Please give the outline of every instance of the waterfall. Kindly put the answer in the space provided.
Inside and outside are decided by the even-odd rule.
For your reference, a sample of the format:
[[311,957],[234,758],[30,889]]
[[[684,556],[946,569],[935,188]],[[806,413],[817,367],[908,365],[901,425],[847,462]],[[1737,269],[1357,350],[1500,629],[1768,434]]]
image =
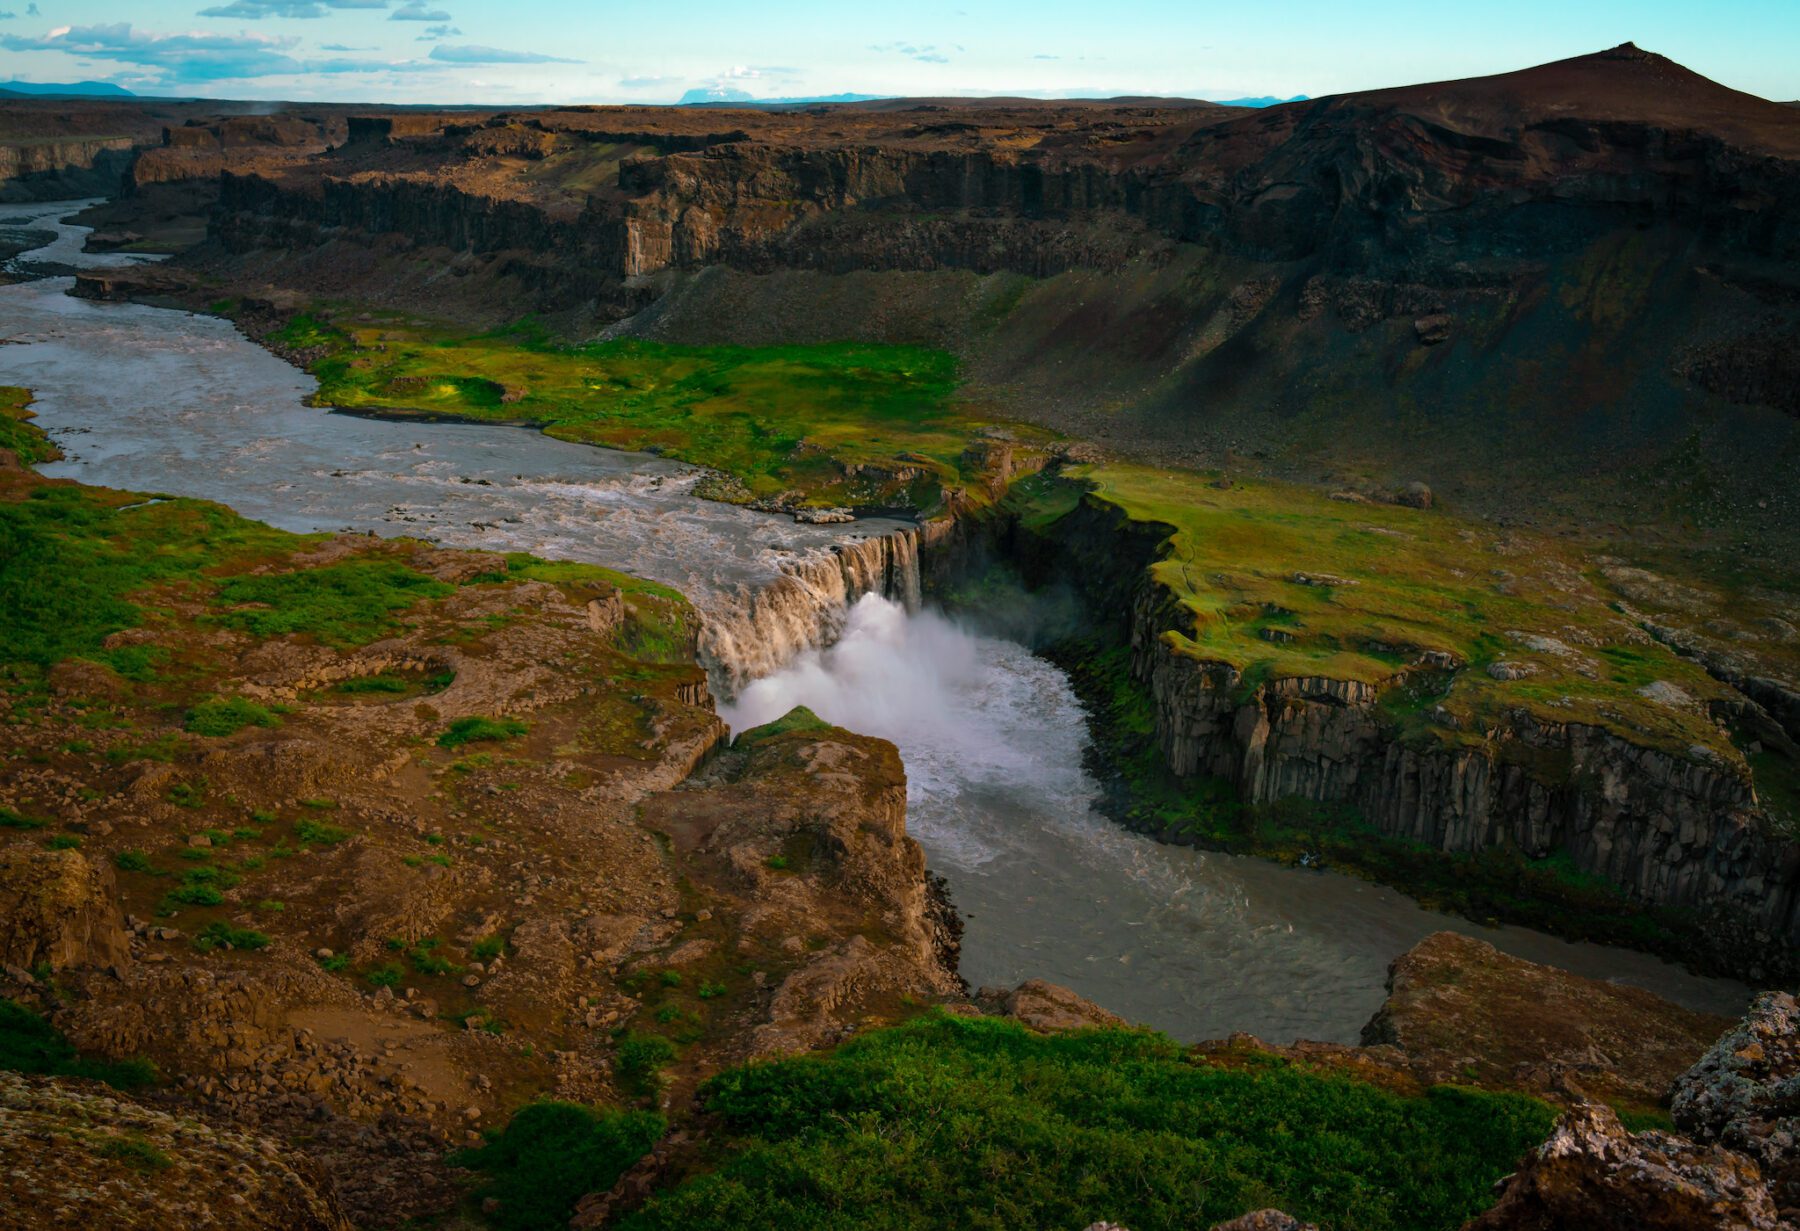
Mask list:
[[718,697],[733,698],[746,683],[773,673],[805,651],[833,644],[843,631],[851,606],[864,595],[875,594],[902,604],[910,612],[921,607],[918,529],[907,529],[875,537],[847,541],[784,562],[778,579],[755,590],[746,586],[706,604],[699,650]]

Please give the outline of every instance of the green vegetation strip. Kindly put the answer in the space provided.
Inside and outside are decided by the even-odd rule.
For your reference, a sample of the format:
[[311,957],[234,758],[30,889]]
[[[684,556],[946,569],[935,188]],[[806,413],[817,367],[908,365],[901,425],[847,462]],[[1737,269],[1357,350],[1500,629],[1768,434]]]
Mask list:
[[[956,404],[957,362],[947,352],[919,347],[851,344],[747,348],[726,346],[679,347],[630,339],[562,346],[531,322],[473,337],[413,321],[359,325],[302,314],[269,341],[311,355],[321,403],[347,409],[420,413],[468,419],[541,424],[553,436],[623,449],[650,450],[723,471],[742,482],[741,499],[800,489],[813,503],[854,503],[872,494],[929,505],[944,485],[963,482],[962,453],[981,423]],[[846,469],[857,466],[880,467],[889,477],[858,482]],[[893,476],[900,467],[920,472],[916,479]]]
[[628,1167],[648,1152],[665,1130],[662,1117],[649,1112],[598,1110],[568,1103],[548,1102],[526,1106],[483,1147],[451,1155],[451,1162],[486,1174],[487,1180],[475,1195],[492,1209],[486,1216],[489,1225],[504,1231],[565,1231],[577,1201],[587,1193],[608,1191]]
[[33,416],[29,408],[33,398],[30,390],[11,386],[0,386],[0,450],[10,450],[20,463],[29,466],[63,457],[61,453],[38,428],[28,422]]
[[731,1143],[716,1154],[714,1169],[664,1194],[619,1225],[632,1231],[768,1226],[839,1229],[1080,1227],[1105,1218],[1141,1231],[1198,1227],[1272,1204],[1338,1231],[1437,1231],[1457,1225],[1492,1202],[1491,1185],[1547,1134],[1555,1113],[1537,1100],[1441,1086],[1415,1098],[1253,1054],[1228,1067],[1193,1058],[1166,1037],[1113,1029],[1041,1037],[1007,1021],[935,1015],[851,1041],[829,1056],[809,1056],[727,1072],[704,1087],[706,1105]]

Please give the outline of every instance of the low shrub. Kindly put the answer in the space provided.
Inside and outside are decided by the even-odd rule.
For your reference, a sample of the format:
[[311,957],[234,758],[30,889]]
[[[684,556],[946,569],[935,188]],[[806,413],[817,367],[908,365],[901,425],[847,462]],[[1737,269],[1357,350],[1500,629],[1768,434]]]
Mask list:
[[206,925],[192,942],[195,949],[201,952],[207,952],[220,947],[235,950],[259,950],[268,946],[271,942],[270,937],[259,931],[237,927],[222,921],[216,921]]
[[280,718],[266,707],[241,697],[213,697],[194,706],[188,711],[183,729],[189,733],[207,737],[220,738],[229,736],[248,726],[271,728],[279,725]]
[[454,748],[475,742],[499,742],[522,736],[529,730],[527,724],[514,719],[497,719],[482,717],[464,717],[454,721],[438,736],[437,745],[446,748]]
[[452,1155],[452,1163],[484,1173],[489,1179],[475,1194],[480,1201],[494,1203],[486,1219],[500,1231],[564,1231],[578,1201],[586,1193],[608,1191],[625,1171],[647,1153],[666,1130],[662,1116],[642,1111],[601,1110],[564,1102],[542,1102],[526,1106],[484,1146]]
[[620,1087],[628,1093],[642,1097],[650,1097],[661,1089],[663,1079],[661,1070],[675,1059],[676,1047],[669,1039],[653,1034],[628,1034],[618,1042],[615,1069]]

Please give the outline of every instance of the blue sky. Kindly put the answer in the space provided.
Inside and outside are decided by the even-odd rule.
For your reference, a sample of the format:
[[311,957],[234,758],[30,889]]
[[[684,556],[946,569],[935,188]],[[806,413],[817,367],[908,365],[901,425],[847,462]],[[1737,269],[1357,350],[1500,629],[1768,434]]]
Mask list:
[[1503,4],[1422,0],[1088,1],[920,0],[902,5],[725,0],[123,0],[0,0],[0,77],[37,81],[110,80],[142,92],[228,97],[420,102],[667,102],[690,89],[719,86],[765,97],[857,92],[884,94],[1030,93],[1040,95],[1179,94],[1206,97],[1312,94],[1504,71],[1633,40],[1736,88],[1781,99],[1800,98],[1800,0],[1518,0]]

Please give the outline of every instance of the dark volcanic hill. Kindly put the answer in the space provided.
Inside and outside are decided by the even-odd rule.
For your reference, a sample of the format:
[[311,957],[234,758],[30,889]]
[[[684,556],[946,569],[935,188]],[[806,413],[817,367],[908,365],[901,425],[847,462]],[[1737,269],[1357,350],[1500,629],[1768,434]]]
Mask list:
[[1401,87],[1250,110],[1176,100],[888,100],[793,110],[583,107],[534,111],[372,114],[304,145],[179,133],[138,159],[131,185],[146,200],[171,184],[217,186],[211,242],[188,262],[218,280],[411,305],[424,293],[442,312],[482,321],[535,312],[577,335],[601,326],[682,341],[763,342],[853,337],[931,342],[957,349],[976,393],[1017,414],[1150,455],[1257,465],[1334,484],[1424,479],[1456,503],[1517,516],[1717,530],[1722,542],[1791,558],[1800,516],[1794,485],[1800,439],[1800,110],[1725,88],[1631,44],[1496,77]]

